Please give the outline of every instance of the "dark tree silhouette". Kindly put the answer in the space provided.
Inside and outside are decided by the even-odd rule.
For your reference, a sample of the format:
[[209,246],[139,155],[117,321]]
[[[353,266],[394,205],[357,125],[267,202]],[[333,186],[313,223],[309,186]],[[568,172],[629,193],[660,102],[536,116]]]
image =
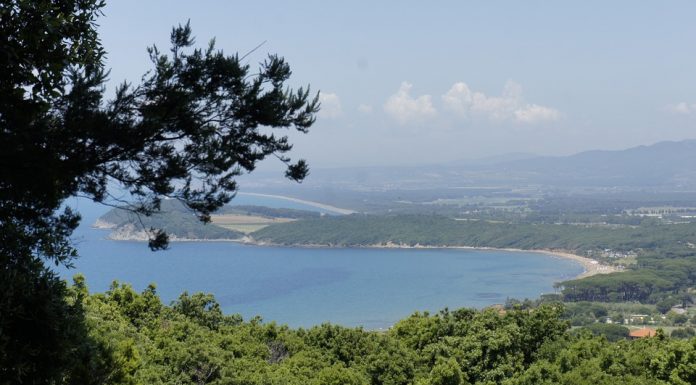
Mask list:
[[[286,155],[292,147],[285,134],[276,134],[277,129],[295,129],[304,133],[313,124],[318,107],[318,97],[310,97],[309,89],[290,90],[285,84],[292,72],[283,58],[271,55],[253,71],[238,55],[228,56],[215,49],[213,41],[204,49],[195,49],[189,24],[172,29],[170,52],[164,53],[155,47],[148,49],[154,68],[144,75],[140,84],[119,86],[112,101],[104,98],[107,73],[103,62],[105,54],[98,37],[96,21],[105,5],[103,0],[0,0],[0,293],[0,374],[4,379],[22,375],[25,381],[34,369],[60,375],[60,364],[62,333],[69,329],[56,320],[51,327],[45,320],[70,319],[80,310],[64,302],[65,286],[43,263],[68,263],[77,256],[69,237],[80,222],[79,214],[61,206],[68,197],[83,196],[108,204],[120,203],[111,194],[115,187],[130,197],[127,208],[145,217],[159,210],[162,198],[178,199],[205,223],[212,212],[231,200],[237,188],[234,177],[254,170],[256,163],[272,155],[287,164],[286,177],[300,182],[309,172],[304,160],[294,162]],[[151,228],[151,249],[167,247],[167,234]],[[48,337],[30,339],[32,333],[48,333]],[[16,367],[21,362],[29,363],[30,367]],[[4,365],[14,359],[13,368]]]

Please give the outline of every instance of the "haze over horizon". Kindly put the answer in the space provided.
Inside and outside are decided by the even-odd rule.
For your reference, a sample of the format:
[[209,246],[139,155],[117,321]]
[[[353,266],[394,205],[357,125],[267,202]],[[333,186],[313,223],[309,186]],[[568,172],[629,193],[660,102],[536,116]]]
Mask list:
[[382,3],[354,2],[342,4],[316,2],[288,3],[175,3],[160,1],[123,1],[109,3],[100,21],[100,34],[108,54],[107,67],[112,69],[109,91],[125,79],[134,82],[150,67],[146,48],[154,43],[166,50],[171,26],[190,20],[199,47],[215,36],[219,50],[242,55],[266,41],[245,60],[253,67],[271,52],[286,58],[293,70],[292,85],[311,85],[313,90],[321,90],[322,110],[309,135],[291,135],[294,157],[306,157],[311,166],[320,168],[384,165],[408,165],[445,162],[521,152],[542,155],[567,155],[589,150],[616,150],[663,141],[696,138],[696,51],[687,44],[696,34],[696,26],[692,21],[696,3],[683,1],[649,4],[624,1],[551,4],[539,1],[519,3],[475,3],[445,2],[438,6],[416,2]]

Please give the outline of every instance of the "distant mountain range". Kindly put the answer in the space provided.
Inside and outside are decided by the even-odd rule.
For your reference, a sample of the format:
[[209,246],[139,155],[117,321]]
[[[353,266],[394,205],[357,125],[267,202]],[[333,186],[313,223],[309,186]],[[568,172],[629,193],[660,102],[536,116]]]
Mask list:
[[290,193],[321,189],[328,190],[374,191],[481,187],[486,186],[526,187],[533,186],[548,188],[613,188],[682,191],[696,189],[696,140],[668,141],[621,150],[609,151],[599,150],[587,151],[568,156],[538,156],[530,154],[518,153],[486,158],[412,167],[373,167],[322,169],[312,169],[310,178],[300,186],[280,182],[278,176],[259,175],[251,178],[251,189],[262,191],[277,189]]
[[491,170],[527,175],[528,180],[549,185],[600,186],[623,186],[646,187],[667,186],[688,188],[696,186],[696,140],[686,140],[677,142],[662,142],[648,146],[639,146],[623,150],[611,151],[594,150],[563,157],[538,157],[498,163],[491,166]]

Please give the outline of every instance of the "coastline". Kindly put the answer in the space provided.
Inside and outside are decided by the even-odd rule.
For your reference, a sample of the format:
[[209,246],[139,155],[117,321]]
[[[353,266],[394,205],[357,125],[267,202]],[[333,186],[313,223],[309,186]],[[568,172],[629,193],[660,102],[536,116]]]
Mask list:
[[318,202],[305,200],[281,195],[268,194],[248,192],[239,192],[238,195],[243,195],[272,198],[280,199],[303,204],[325,210],[333,212],[339,214],[348,215],[357,213],[356,211],[348,209],[341,208],[334,206]]
[[420,248],[477,250],[535,253],[542,254],[563,259],[571,260],[577,263],[583,267],[584,271],[573,279],[579,279],[589,277],[594,275],[614,273],[619,271],[616,267],[602,264],[595,260],[587,257],[575,254],[566,250],[544,249],[530,249],[508,248],[484,247],[462,246],[429,246],[417,245],[413,246],[393,244],[388,244],[384,245],[376,245],[368,247],[381,248]]
[[[383,249],[453,249],[470,250],[515,252],[536,253],[574,261],[583,267],[583,271],[573,279],[579,279],[601,274],[607,274],[619,271],[616,267],[604,265],[593,259],[572,253],[567,250],[541,249],[500,248],[492,247],[456,246],[407,245],[408,244],[398,244],[390,242],[383,244],[362,245],[348,246],[335,246],[323,244],[280,244],[269,242],[259,241],[247,236],[241,238],[231,239],[225,238],[215,239],[181,238],[172,235],[170,242],[230,242],[252,246],[283,247],[306,248],[360,248]],[[147,237],[144,232],[126,236],[122,233],[117,235],[113,233],[106,238],[113,241],[147,241]],[[98,228],[105,229],[103,226]]]
[[558,257],[575,261],[582,265],[585,270],[584,272],[575,277],[575,279],[579,279],[601,274],[608,274],[620,271],[620,270],[613,266],[608,265],[604,265],[593,259],[571,253],[561,250],[557,251],[551,250],[533,250],[536,252],[552,256]]
[[415,244],[417,245],[398,244],[391,242],[384,244],[361,245],[349,246],[337,246],[317,244],[278,244],[270,242],[257,241],[248,237],[238,240],[229,240],[231,241],[254,246],[284,247],[313,248],[365,248],[378,249],[382,248],[391,249],[453,249],[487,251],[501,251],[517,253],[520,252],[542,254],[557,258],[571,260],[582,266],[584,271],[573,278],[578,279],[589,277],[594,275],[614,273],[619,271],[616,267],[602,264],[595,260],[587,257],[575,254],[566,250],[544,249],[528,249],[469,246],[436,246]]
[[[614,273],[620,271],[614,266],[604,265],[593,259],[572,253],[566,250],[542,249],[530,249],[508,248],[461,246],[447,246],[411,245],[388,243],[382,244],[359,246],[349,246],[347,247],[366,248],[390,248],[413,249],[453,249],[487,251],[501,251],[517,253],[521,252],[528,253],[536,253],[574,261],[583,267],[584,271],[573,278],[578,279],[589,277],[594,275]],[[333,247],[325,245],[290,245],[290,247]],[[270,246],[289,246],[287,245],[276,245],[268,243],[263,243],[255,242],[250,244]]]

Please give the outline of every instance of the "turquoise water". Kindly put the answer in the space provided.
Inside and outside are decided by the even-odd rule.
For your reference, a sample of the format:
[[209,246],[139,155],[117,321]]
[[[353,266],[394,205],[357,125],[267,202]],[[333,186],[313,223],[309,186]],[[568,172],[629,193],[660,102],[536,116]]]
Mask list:
[[[169,250],[153,253],[142,242],[118,242],[104,239],[106,232],[83,226],[74,234],[81,257],[75,261],[75,268],[68,271],[61,269],[60,274],[68,278],[77,273],[83,273],[92,292],[106,291],[113,280],[131,283],[138,291],[155,282],[158,292],[165,302],[173,301],[183,291],[213,293],[226,313],[240,313],[246,319],[258,315],[265,320],[305,327],[328,321],[348,326],[362,326],[372,329],[386,328],[417,310],[437,311],[443,308],[479,307],[505,302],[506,298],[535,298],[544,293],[553,292],[552,283],[578,275],[583,269],[573,262],[540,254],[442,249],[351,249],[264,247],[249,246],[226,242],[192,242],[172,243]],[[83,204],[84,224],[91,224],[99,212]]]

